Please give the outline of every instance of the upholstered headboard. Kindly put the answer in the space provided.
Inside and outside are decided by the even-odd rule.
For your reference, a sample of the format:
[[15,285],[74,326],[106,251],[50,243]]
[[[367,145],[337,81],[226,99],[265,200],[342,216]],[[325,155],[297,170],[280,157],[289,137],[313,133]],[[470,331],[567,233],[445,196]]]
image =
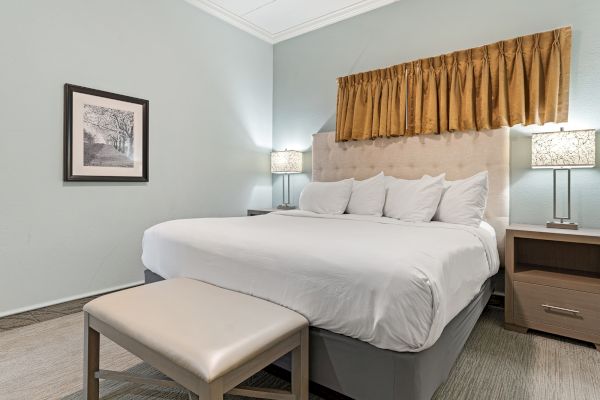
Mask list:
[[505,230],[509,221],[509,128],[477,132],[459,132],[437,135],[424,135],[408,137],[379,139],[373,141],[335,142],[335,132],[319,133],[313,135],[312,162],[313,181],[334,181],[352,177],[359,179],[365,179],[382,171],[387,175],[408,179],[417,179],[425,174],[434,175],[445,173],[448,180],[465,178],[486,169],[489,174],[489,193],[485,219],[496,231],[500,256],[502,264],[504,260],[504,246]]

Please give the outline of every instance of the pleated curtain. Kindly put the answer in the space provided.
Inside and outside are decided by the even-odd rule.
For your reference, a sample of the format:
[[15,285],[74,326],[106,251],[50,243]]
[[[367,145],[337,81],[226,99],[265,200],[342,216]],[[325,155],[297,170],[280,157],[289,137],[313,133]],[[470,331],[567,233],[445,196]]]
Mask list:
[[550,122],[566,122],[568,118],[571,40],[571,27],[566,27],[551,31],[524,36],[480,47],[396,65],[388,68],[338,78],[336,141],[361,140],[398,136],[492,129],[504,126],[539,124]]

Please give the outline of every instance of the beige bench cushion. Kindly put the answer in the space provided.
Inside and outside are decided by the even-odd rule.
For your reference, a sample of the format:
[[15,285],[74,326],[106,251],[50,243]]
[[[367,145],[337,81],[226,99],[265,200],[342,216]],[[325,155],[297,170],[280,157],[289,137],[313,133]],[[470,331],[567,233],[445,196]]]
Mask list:
[[280,340],[285,338],[308,324],[307,320],[299,314],[283,307],[251,296],[224,289],[191,279],[177,278],[137,287],[103,296],[85,305],[84,310],[94,317],[109,325],[123,334],[156,351],[167,359],[191,372],[208,383],[250,360]]

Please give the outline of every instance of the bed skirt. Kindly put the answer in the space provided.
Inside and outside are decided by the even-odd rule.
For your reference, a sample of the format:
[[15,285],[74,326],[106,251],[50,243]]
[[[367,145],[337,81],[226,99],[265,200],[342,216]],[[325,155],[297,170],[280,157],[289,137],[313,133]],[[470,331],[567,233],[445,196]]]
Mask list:
[[[452,367],[463,349],[464,345],[492,294],[491,278],[484,283],[481,290],[471,303],[466,307],[446,326],[437,342],[431,347],[423,351],[415,353],[394,351],[381,349],[362,341],[315,327],[310,327],[310,380],[339,393],[357,400],[424,400],[431,399],[435,391],[447,378]],[[164,279],[150,270],[145,270],[145,283],[155,282]],[[277,366],[289,370],[289,358],[285,357],[276,362]]]

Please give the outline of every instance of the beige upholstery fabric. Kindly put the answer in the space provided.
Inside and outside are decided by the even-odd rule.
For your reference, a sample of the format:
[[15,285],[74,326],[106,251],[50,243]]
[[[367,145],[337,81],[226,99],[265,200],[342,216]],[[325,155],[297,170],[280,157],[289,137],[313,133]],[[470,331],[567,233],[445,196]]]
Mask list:
[[134,288],[101,297],[85,305],[84,311],[142,344],[151,348],[173,362],[196,375],[206,382],[210,382],[250,360],[271,346],[308,325],[308,321],[298,313],[272,303],[247,295],[231,291],[191,279],[177,278]]
[[437,135],[426,135],[396,138],[388,138],[369,141],[335,142],[335,132],[313,134],[313,181],[334,181],[352,177],[359,179],[365,179],[382,171],[387,175],[408,179],[416,179],[425,174],[434,175],[445,173],[448,180],[465,178],[485,169],[489,172],[489,192],[485,218],[496,230],[501,261],[504,261],[504,238],[509,219],[509,128],[500,128],[494,130],[475,132],[459,132]]

